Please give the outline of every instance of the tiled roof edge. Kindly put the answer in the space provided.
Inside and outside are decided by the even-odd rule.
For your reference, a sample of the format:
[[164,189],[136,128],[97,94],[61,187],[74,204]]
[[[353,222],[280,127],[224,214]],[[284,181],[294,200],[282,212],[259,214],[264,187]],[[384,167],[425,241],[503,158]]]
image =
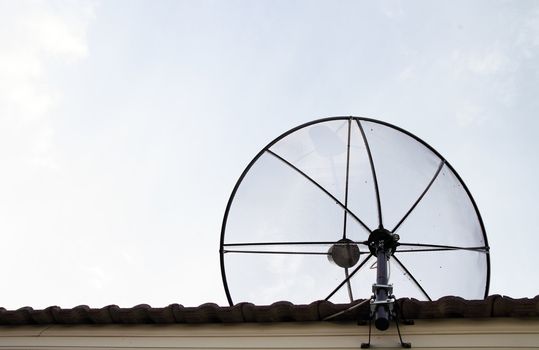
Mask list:
[[[7,310],[0,307],[0,325],[66,324],[162,324],[181,323],[194,324],[260,322],[300,322],[321,321],[327,317],[347,309],[358,302],[351,304],[336,304],[326,301],[316,301],[307,305],[297,305],[284,301],[277,302],[270,305],[258,306],[251,303],[240,303],[230,307],[225,307],[212,303],[203,304],[197,307],[185,307],[176,303],[162,308],[153,308],[145,304],[139,305],[129,308],[121,308],[115,305],[111,305],[100,308],[93,308],[83,305],[68,309],[52,306],[42,310],[35,310],[30,307],[24,307],[17,310]],[[466,300],[460,297],[448,296],[435,301],[422,301],[406,298],[398,299],[396,304],[405,319],[461,318],[519,317],[539,317],[539,297],[515,299],[506,296],[492,295],[483,300]],[[338,321],[354,321],[368,318],[370,304],[366,303],[331,320]]]

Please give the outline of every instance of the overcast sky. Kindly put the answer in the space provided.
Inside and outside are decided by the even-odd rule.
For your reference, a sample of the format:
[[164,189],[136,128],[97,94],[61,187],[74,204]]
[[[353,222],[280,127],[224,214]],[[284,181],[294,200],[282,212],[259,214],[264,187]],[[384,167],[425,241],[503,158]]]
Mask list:
[[225,206],[235,182],[251,158],[272,139],[298,124],[325,116],[352,115],[377,118],[409,130],[433,146],[455,167],[473,194],[485,222],[492,258],[491,292],[517,297],[539,294],[537,273],[539,169],[537,132],[539,128],[539,3],[535,1],[204,1],[0,1],[0,270],[1,274],[0,305],[7,308],[88,305],[98,307],[114,303],[127,308],[144,302],[156,307],[176,303],[195,306],[206,302],[226,303],[219,267],[219,235]]

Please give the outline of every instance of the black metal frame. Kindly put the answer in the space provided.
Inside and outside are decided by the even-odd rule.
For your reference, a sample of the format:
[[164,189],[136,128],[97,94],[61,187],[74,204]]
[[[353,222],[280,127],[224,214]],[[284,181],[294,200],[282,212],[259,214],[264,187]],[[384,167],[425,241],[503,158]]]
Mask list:
[[301,170],[294,165],[272,151],[268,149],[266,152],[272,155],[281,161],[289,167],[294,170],[305,178],[322,191],[338,204],[345,212],[351,215],[354,219],[358,221],[363,228],[369,232],[372,232],[367,225],[357,216],[353,212],[348,209],[346,204],[344,204],[327,190],[317,182]]
[[[352,120],[350,117],[347,124],[347,150],[346,165],[345,188],[345,201],[344,203],[345,207],[348,207],[349,170],[350,156],[350,150],[351,128]],[[349,268],[345,266],[344,271],[347,287],[350,302],[354,301],[353,293],[350,280]],[[343,233],[342,240],[346,239],[347,221],[348,212],[344,210],[343,215]]]
[[[427,192],[444,166],[451,170],[467,194],[473,206],[483,234],[484,247],[459,247],[412,243],[402,243],[397,246],[419,246],[427,249],[409,250],[399,250],[395,252],[417,252],[451,250],[471,250],[485,253],[487,266],[486,283],[484,297],[488,296],[490,281],[490,262],[489,247],[484,224],[476,203],[467,187],[460,176],[446,159],[431,146],[413,134],[401,128],[385,122],[369,118],[349,116],[340,116],[320,119],[305,123],[289,130],[272,141],[259,152],[250,162],[237,180],[227,204],[225,211],[221,229],[220,246],[220,265],[223,284],[228,302],[232,307],[233,302],[227,282],[224,259],[224,254],[232,251],[224,248],[228,246],[238,246],[312,244],[335,244],[335,242],[285,242],[249,243],[225,244],[225,237],[226,225],[231,206],[237,191],[243,180],[255,162],[265,153],[269,153],[276,157],[298,172],[324,192],[344,209],[344,236],[346,232],[346,218],[348,213],[368,231],[372,233],[371,229],[352,212],[347,207],[348,180],[346,183],[346,192],[345,203],[341,203],[333,195],[302,171],[269,149],[280,140],[301,129],[317,124],[331,121],[348,120],[348,133],[350,134],[351,121],[355,120],[359,128],[368,153],[376,193],[379,219],[379,226],[382,227],[382,210],[374,162],[367,139],[360,121],[371,122],[388,127],[405,134],[422,144],[439,158],[441,163],[429,184],[407,213],[394,228],[392,232],[399,228]],[[372,254],[370,254],[351,274],[345,273],[346,278],[326,299],[330,297],[352,278],[355,273],[369,260]],[[364,244],[367,242],[355,242],[359,244]],[[287,252],[295,254],[302,252]],[[401,268],[407,269],[401,263]],[[349,160],[347,158],[347,172]],[[417,283],[419,288],[424,289]],[[397,262],[400,261],[394,256]],[[347,156],[349,158],[349,149]]]
[[[254,246],[252,247],[261,246],[283,246],[306,245],[324,245],[333,246],[353,244],[369,246],[369,242],[367,241],[332,242],[333,241],[290,241],[288,242],[253,242],[227,243],[223,244],[223,247],[243,247]],[[399,253],[406,252],[427,252],[438,251],[461,250],[473,251],[486,253],[490,251],[488,246],[470,247],[466,247],[442,245],[431,244],[413,243],[396,243],[396,247],[402,246],[415,247],[421,247],[421,249],[399,249],[394,251]],[[229,249],[223,249],[224,254],[233,251]],[[253,251],[245,251],[248,252],[255,252]],[[301,251],[296,252],[301,254]]]

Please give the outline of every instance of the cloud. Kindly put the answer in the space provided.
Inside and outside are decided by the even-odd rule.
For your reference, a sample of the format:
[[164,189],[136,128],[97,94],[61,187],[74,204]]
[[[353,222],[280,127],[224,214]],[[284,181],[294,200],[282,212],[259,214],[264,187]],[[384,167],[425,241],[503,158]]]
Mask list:
[[94,3],[85,4],[64,2],[0,2],[0,155],[0,159],[42,166],[55,167],[52,155],[54,132],[50,112],[57,108],[61,100],[62,92],[50,84],[50,76],[51,60],[56,64],[72,64],[88,56],[87,33],[88,25],[94,17]]
[[457,74],[461,74],[467,72],[479,75],[490,75],[495,74],[507,68],[508,60],[503,51],[496,49],[488,49],[490,50],[478,51],[467,51],[455,50],[452,54],[452,61],[454,69]]
[[487,119],[483,113],[483,109],[478,105],[469,102],[464,104],[458,108],[455,114],[457,125],[461,127],[467,127],[473,125],[478,125],[484,122]]
[[404,81],[406,81],[412,79],[416,76],[415,67],[411,65],[410,65],[401,70],[398,76],[399,80]]
[[522,25],[516,39],[516,47],[520,48],[522,52],[522,56],[526,58],[530,58],[536,55],[539,47],[539,7],[534,8],[522,22]]
[[380,9],[383,14],[384,15],[388,18],[391,19],[395,19],[403,17],[405,13],[401,1],[397,1],[391,0],[393,1],[383,1],[379,3]]
[[86,33],[86,22],[84,18],[79,21],[75,21],[62,15],[48,12],[39,12],[35,13],[31,13],[20,19],[21,29],[30,34],[27,38],[30,39],[28,48],[36,53],[41,53],[45,55],[52,55],[57,56],[65,60],[74,60],[86,57],[88,50],[85,39]]

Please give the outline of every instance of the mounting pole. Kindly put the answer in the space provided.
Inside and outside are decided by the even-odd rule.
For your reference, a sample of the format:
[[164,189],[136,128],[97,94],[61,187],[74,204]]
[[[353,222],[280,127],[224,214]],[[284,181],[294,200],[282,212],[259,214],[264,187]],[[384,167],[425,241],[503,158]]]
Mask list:
[[387,260],[387,252],[384,246],[384,242],[379,240],[379,245],[376,253],[377,257],[377,273],[376,286],[374,291],[375,295],[375,325],[378,330],[387,330],[389,326],[389,319],[390,315],[387,303],[389,295],[388,294],[388,283]]
[[376,256],[377,260],[377,275],[376,282],[372,287],[373,294],[370,305],[369,336],[368,343],[362,343],[360,348],[370,348],[371,334],[371,323],[374,318],[375,327],[379,330],[384,331],[389,329],[390,319],[394,319],[396,323],[401,347],[406,348],[410,348],[412,344],[403,342],[398,323],[398,316],[393,314],[395,298],[393,294],[393,286],[389,284],[388,267],[388,261],[394,252],[397,246],[400,238],[398,234],[394,234],[380,226],[370,234],[368,240],[368,246],[372,255]]
[[383,331],[389,329],[390,319],[392,315],[394,298],[392,285],[388,284],[389,280],[388,273],[388,260],[398,244],[399,236],[390,232],[383,228],[378,228],[371,233],[368,240],[368,245],[371,252],[377,259],[377,275],[376,282],[372,287],[374,301],[371,302],[371,315],[374,319],[376,328]]

